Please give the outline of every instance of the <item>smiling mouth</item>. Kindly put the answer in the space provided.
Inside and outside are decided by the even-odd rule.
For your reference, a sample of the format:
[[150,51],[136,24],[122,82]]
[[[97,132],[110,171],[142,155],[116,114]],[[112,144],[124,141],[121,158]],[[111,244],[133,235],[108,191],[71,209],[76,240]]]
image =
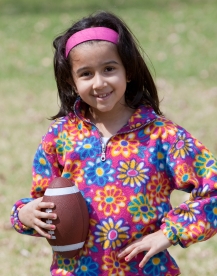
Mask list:
[[106,93],[99,95],[95,95],[96,98],[105,98],[111,94],[113,92],[108,92],[110,93]]

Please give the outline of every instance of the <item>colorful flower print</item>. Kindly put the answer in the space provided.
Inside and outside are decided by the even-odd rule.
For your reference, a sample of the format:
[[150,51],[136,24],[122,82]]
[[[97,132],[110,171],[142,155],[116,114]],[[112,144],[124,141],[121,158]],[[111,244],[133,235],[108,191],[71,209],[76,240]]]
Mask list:
[[182,234],[182,240],[186,240],[187,242],[187,244],[185,245],[189,246],[195,243],[203,241],[211,237],[215,234],[215,231],[211,228],[210,227],[210,223],[208,223],[204,221],[199,220],[197,223],[190,225],[188,231]]
[[213,156],[211,153],[206,150],[202,150],[201,154],[196,155],[196,160],[194,163],[194,165],[196,169],[197,175],[200,177],[204,177],[208,178],[210,177],[212,172],[217,173],[217,161]]
[[178,135],[178,139],[177,140],[171,149],[171,154],[172,154],[174,159],[178,159],[176,158],[181,157],[183,159],[184,159],[193,152],[193,146],[194,148],[193,139],[191,138],[186,138],[186,134],[184,133],[182,133]]
[[166,217],[166,216],[171,209],[171,207],[169,203],[163,203],[165,202],[161,203],[158,207],[157,205],[158,215],[158,220],[161,221],[162,219],[162,218]]
[[97,262],[93,261],[93,260],[90,256],[86,257],[83,256],[78,262],[78,267],[75,271],[75,274],[79,276],[98,276],[100,274],[99,271],[99,266]]
[[86,188],[85,189],[80,191],[86,202],[88,210],[88,212],[90,215],[93,211],[92,202],[92,198],[85,195],[85,191],[88,190],[88,192],[92,189],[88,188],[90,189]]
[[197,224],[193,225],[190,226],[190,231],[191,238],[193,241],[193,243],[200,242],[204,240],[206,240],[211,237],[215,234],[215,231],[210,227],[210,223],[206,223],[206,222],[200,220]]
[[139,121],[144,121],[145,119],[146,123],[150,122],[151,113],[152,114],[156,115],[155,114],[155,113],[150,110],[146,109],[146,111],[144,112],[142,111],[143,107],[142,108],[138,108],[135,112],[131,117],[129,120],[130,123],[132,123],[132,128],[135,128],[135,123],[138,127],[142,125],[141,124]]
[[136,161],[137,160],[133,159],[129,161],[120,161],[119,163],[119,167],[116,169],[121,173],[116,177],[119,179],[122,181],[123,181],[123,186],[129,185],[131,187],[139,186],[140,187],[141,185],[146,183],[149,179],[148,175],[147,175],[150,169],[147,167],[146,167],[144,162],[136,163]]
[[59,131],[62,131],[61,127],[63,126],[66,121],[67,121],[65,117],[62,117],[58,118],[54,121],[53,122],[49,128],[49,133],[54,133],[52,134],[57,135]]
[[45,153],[51,155],[51,154],[55,154],[56,152],[55,146],[54,146],[52,142],[46,142],[44,145],[43,150],[44,148]]
[[127,276],[129,271],[130,271],[130,267],[126,262],[124,259],[119,259],[116,254],[117,254],[116,252],[112,251],[110,255],[107,256],[103,256],[103,262],[102,269],[108,272],[108,276]]
[[89,230],[88,236],[88,240],[86,240],[83,249],[82,247],[82,251],[81,249],[79,253],[80,257],[82,255],[88,255],[89,251],[89,250],[94,252],[98,252],[98,250],[94,245],[94,237],[95,236],[91,235],[91,230]]
[[196,200],[203,198],[209,194],[209,192],[210,188],[208,184],[204,185],[206,186],[200,187],[197,189],[193,189],[190,195],[189,200],[193,201]]
[[95,158],[101,151],[101,146],[99,140],[95,136],[91,136],[91,137],[86,138],[81,141],[82,142],[77,142],[77,146],[76,146],[75,150],[79,155],[82,160],[83,160],[90,157],[93,158]]
[[127,134],[120,136],[116,136],[112,138],[112,147],[111,152],[112,156],[117,156],[121,155],[125,157],[125,158],[129,158],[132,153],[137,154],[138,152],[139,141],[136,139],[136,135],[133,133],[129,133],[131,134]]
[[197,216],[201,214],[201,211],[199,210],[200,206],[199,202],[191,201],[189,200],[181,204],[180,205],[180,206],[176,208],[174,208],[174,212],[173,210],[174,215],[178,215],[178,221],[181,222],[185,221],[188,224],[193,223],[197,221]]
[[166,223],[166,227],[163,230],[164,233],[170,242],[174,245],[176,245],[178,243],[179,239],[179,237],[183,235],[186,231],[186,229],[179,223],[173,223],[175,222],[168,220],[170,219],[165,218],[164,221]]
[[123,194],[121,189],[116,188],[116,186],[110,186],[106,185],[104,188],[104,190],[98,190],[96,191],[96,195],[94,199],[95,201],[99,202],[98,206],[98,210],[103,212],[105,216],[109,216],[113,214],[117,214],[120,212],[120,208],[126,207],[125,206],[126,197],[122,195]]
[[143,272],[147,275],[151,275],[160,276],[165,275],[168,269],[166,263],[167,263],[167,259],[164,252],[160,252],[149,259],[149,260],[144,267]]
[[68,151],[71,151],[73,146],[73,144],[71,138],[68,134],[68,132],[64,130],[65,131],[63,131],[58,134],[58,138],[56,139],[54,139],[56,143],[56,149],[57,153],[63,156],[64,153]]
[[97,221],[95,219],[91,218],[90,217],[89,224],[89,225],[95,227],[97,223]]
[[84,137],[89,137],[90,135],[90,129],[86,126],[83,125],[85,124],[81,121],[77,121],[79,122],[77,124],[73,123],[69,124],[68,126],[68,130],[71,136],[72,135],[74,137],[80,139],[78,140],[82,140],[86,138]]
[[75,263],[76,265],[76,260],[72,258],[70,259],[64,258],[57,254],[56,255],[56,260],[59,268],[64,269],[62,270],[71,271],[71,273],[74,269]]
[[45,191],[49,183],[48,184],[48,179],[46,178],[42,178],[42,176],[37,174],[33,178],[33,182],[31,192],[31,196],[34,198],[38,198],[43,196],[44,195],[44,191]]
[[178,186],[182,188],[189,184],[193,184],[196,187],[198,187],[198,181],[193,170],[194,169],[187,164],[185,163],[181,165],[178,165],[176,169],[175,168],[175,173],[177,180]]
[[212,198],[210,202],[204,206],[204,210],[207,216],[207,220],[209,221],[213,228],[217,228],[217,199],[213,198]]
[[133,218],[133,222],[137,222],[141,221],[144,223],[150,223],[150,221],[156,218],[156,208],[150,205],[150,202],[147,196],[142,194],[143,193],[140,193],[136,196],[132,196],[130,197],[131,201],[128,205],[128,206],[127,210],[132,214]]
[[150,155],[149,159],[150,163],[156,166],[158,170],[163,171],[161,170],[165,170],[166,164],[166,158],[168,150],[170,146],[169,143],[163,143],[163,145],[159,139],[156,142],[156,146],[152,147],[149,148]]
[[173,276],[174,275],[173,272],[167,271],[169,272],[166,272],[165,276]]
[[[149,139],[150,141],[150,136],[146,134],[145,134],[143,129],[141,129],[138,133],[138,138],[140,142],[141,143],[148,144]],[[143,147],[138,147],[141,148]]]
[[142,237],[155,232],[156,230],[157,232],[156,225],[152,224],[148,225],[144,227],[144,225],[138,225],[137,223],[136,228],[139,231],[134,232],[131,234],[131,238],[128,242],[128,244],[129,244],[138,239]]
[[196,139],[195,140],[195,145],[197,149],[199,149],[204,147],[202,143]]
[[83,176],[84,172],[82,168],[81,170],[81,161],[78,160],[72,161],[68,159],[65,163],[64,169],[62,173],[62,177],[64,177],[70,179],[76,184],[77,184],[83,180]]
[[51,269],[51,275],[54,276],[70,276],[71,274],[71,272],[69,272],[63,269],[59,268],[60,269]]
[[90,185],[94,184],[100,186],[104,186],[109,182],[113,182],[114,180],[113,176],[112,175],[114,174],[115,170],[111,168],[112,161],[111,160],[107,160],[103,162],[102,163],[100,158],[98,158],[97,157],[96,162],[90,162],[92,161],[87,162],[87,165],[85,169],[85,174],[84,176],[87,181],[87,184]]
[[121,247],[122,243],[127,239],[129,239],[128,231],[130,227],[124,224],[124,220],[123,219],[117,220],[119,221],[114,221],[112,217],[108,217],[107,219],[101,219],[100,224],[96,225],[96,228],[100,231],[96,231],[94,234],[99,237],[94,241],[97,243],[101,243],[104,250],[110,248],[115,249],[119,247]]
[[163,174],[159,173],[156,174],[158,175],[153,175],[151,178],[151,182],[148,183],[147,188],[150,192],[150,201],[156,201],[159,205],[159,203],[168,201],[171,190],[169,183],[169,180],[166,178],[164,178]]
[[40,145],[37,151],[34,159],[33,164],[36,174],[38,174],[42,176],[43,177],[50,177],[51,175],[51,167],[47,160],[46,156],[43,150],[41,145]]
[[150,135],[150,138],[153,139],[157,139],[160,137],[162,137],[162,139],[166,139],[168,135],[174,136],[176,134],[177,130],[177,129],[173,123],[163,118],[159,118],[150,124],[144,129],[144,133],[147,135]]

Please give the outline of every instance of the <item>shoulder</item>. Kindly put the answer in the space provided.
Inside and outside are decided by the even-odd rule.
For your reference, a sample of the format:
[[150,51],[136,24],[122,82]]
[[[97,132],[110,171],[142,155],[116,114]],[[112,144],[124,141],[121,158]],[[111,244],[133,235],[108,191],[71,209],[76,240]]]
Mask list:
[[144,132],[149,135],[152,140],[158,139],[169,142],[172,144],[181,138],[180,137],[180,136],[185,137],[192,137],[192,136],[186,129],[169,119],[163,116],[158,115],[155,120],[145,127],[145,128]]
[[68,132],[69,129],[72,128],[73,124],[75,126],[77,123],[75,119],[75,117],[73,114],[69,116],[60,117],[52,121],[49,126],[47,131],[42,137],[42,143],[47,142],[51,142],[64,133]]
[[70,114],[70,115],[62,117],[60,117],[51,122],[50,126],[49,126],[47,134],[48,133],[53,134],[55,135],[64,130],[66,130],[72,125],[77,123],[74,114]]
[[150,123],[145,129],[146,134],[152,135],[151,136],[151,138],[155,138],[156,135],[159,136],[168,134],[175,135],[175,134],[178,130],[178,125],[170,120],[163,116],[157,116],[155,120]]

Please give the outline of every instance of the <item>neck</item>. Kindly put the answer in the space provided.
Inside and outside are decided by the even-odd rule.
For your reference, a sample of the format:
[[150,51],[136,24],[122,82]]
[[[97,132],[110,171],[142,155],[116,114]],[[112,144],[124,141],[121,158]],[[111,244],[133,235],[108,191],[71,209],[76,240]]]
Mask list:
[[134,110],[128,107],[124,106],[123,107],[123,108],[118,109],[115,113],[114,111],[108,112],[95,112],[90,107],[87,113],[87,116],[90,120],[92,122],[96,125],[100,132],[102,136],[107,137],[109,137],[117,133],[128,121],[134,112]]

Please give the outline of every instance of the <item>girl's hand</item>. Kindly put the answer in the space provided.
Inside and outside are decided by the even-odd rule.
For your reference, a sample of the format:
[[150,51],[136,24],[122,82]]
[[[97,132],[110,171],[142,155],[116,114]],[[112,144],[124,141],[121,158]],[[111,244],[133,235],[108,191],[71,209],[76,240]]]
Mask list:
[[42,212],[41,209],[50,209],[54,208],[54,204],[50,202],[42,202],[43,197],[40,197],[28,203],[20,209],[19,214],[19,220],[26,226],[32,228],[34,228],[40,235],[49,239],[51,238],[51,235],[46,231],[43,229],[50,230],[55,230],[55,226],[52,224],[48,224],[40,219],[46,219],[53,220],[57,218],[56,214],[52,213],[50,213]]
[[160,252],[170,247],[171,245],[170,241],[169,241],[163,233],[162,230],[160,230],[152,234],[147,235],[135,241],[131,244],[126,247],[119,253],[118,257],[121,258],[125,257],[125,261],[129,261],[139,253],[144,251],[147,252],[142,260],[139,265],[141,268],[146,264],[151,257]]

